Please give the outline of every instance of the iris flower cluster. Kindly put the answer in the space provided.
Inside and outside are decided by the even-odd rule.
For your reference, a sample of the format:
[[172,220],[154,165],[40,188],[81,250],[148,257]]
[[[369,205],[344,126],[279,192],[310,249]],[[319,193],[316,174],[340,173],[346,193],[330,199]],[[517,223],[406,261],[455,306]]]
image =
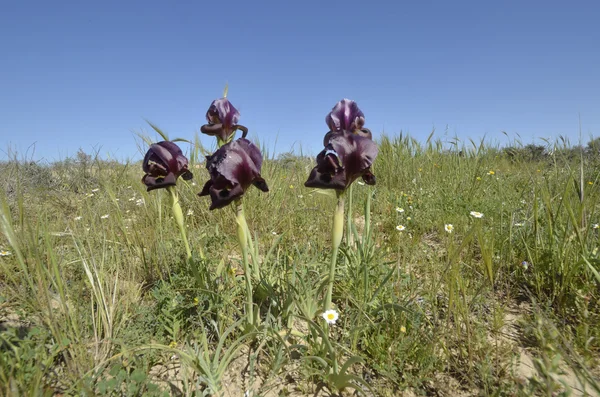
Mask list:
[[[204,185],[198,196],[210,196],[210,211],[235,204],[239,241],[243,256],[247,298],[246,313],[250,326],[257,321],[253,314],[252,287],[247,254],[250,235],[244,214],[242,198],[247,189],[252,185],[264,192],[269,192],[268,184],[261,175],[262,155],[258,147],[247,139],[248,128],[239,124],[240,113],[227,98],[223,97],[212,102],[206,113],[207,124],[201,126],[201,133],[216,137],[218,149],[206,158],[206,168],[210,178]],[[337,192],[338,202],[333,219],[333,246],[328,288],[324,303],[324,311],[331,310],[331,298],[338,250],[343,232],[344,197],[347,189],[360,177],[368,185],[375,185],[376,178],[371,171],[371,167],[378,153],[377,145],[373,142],[371,131],[365,127],[365,116],[354,101],[343,99],[328,114],[325,121],[329,129],[323,140],[323,149],[316,158],[316,164],[305,183],[306,187],[325,189],[333,189]],[[177,144],[171,141],[163,141],[151,145],[144,159],[142,167],[145,174],[142,179],[148,191],[161,188],[167,189],[171,194],[174,216],[180,228],[190,259],[191,253],[185,235],[183,218],[175,190],[177,179],[190,180],[193,176],[188,167],[188,161]],[[235,139],[236,131],[242,131],[242,137]]]

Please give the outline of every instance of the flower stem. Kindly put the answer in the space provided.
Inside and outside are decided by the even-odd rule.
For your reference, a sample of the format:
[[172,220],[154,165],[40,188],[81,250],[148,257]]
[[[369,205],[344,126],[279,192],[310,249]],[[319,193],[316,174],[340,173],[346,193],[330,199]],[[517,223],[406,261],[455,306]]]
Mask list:
[[235,200],[236,208],[236,217],[238,238],[242,252],[244,270],[244,274],[246,286],[246,313],[249,325],[254,325],[253,306],[253,297],[251,275],[248,259],[248,228],[244,212],[243,203],[241,199]]
[[332,227],[332,257],[329,272],[328,287],[324,307],[325,312],[331,308],[333,284],[334,280],[338,253],[340,244],[343,236],[344,216],[344,191],[338,193],[338,202],[334,213]]
[[346,238],[346,242],[348,246],[352,246],[353,244],[352,221],[353,203],[353,184],[351,184],[349,188],[348,195],[348,208],[347,215]]
[[[185,246],[187,256],[187,260],[190,261],[192,257],[190,246],[187,238],[186,233],[183,214],[179,201],[178,195],[176,191],[174,185],[166,188],[170,193],[172,208],[173,215],[180,230],[181,236]],[[200,255],[203,260],[204,256],[202,249],[200,247]]]

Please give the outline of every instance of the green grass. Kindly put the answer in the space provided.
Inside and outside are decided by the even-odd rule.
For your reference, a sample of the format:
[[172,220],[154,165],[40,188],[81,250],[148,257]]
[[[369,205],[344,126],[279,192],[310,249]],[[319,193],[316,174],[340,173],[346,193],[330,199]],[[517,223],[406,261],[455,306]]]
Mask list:
[[[354,184],[350,227],[341,243],[332,301],[340,316],[336,325],[328,328],[320,316],[327,285],[331,247],[331,219],[336,203],[335,194],[302,187],[314,163],[307,157],[289,155],[264,161],[262,173],[270,188],[268,195],[250,187],[243,206],[254,243],[250,250],[251,269],[261,268],[259,276],[252,278],[254,310],[260,321],[255,329],[244,327],[245,286],[233,207],[209,212],[209,199],[196,196],[209,176],[198,160],[205,150],[197,143],[188,151],[195,182],[177,182],[193,258],[189,262],[165,191],[145,192],[140,165],[105,162],[80,153],[79,158],[46,166],[15,160],[1,164],[0,248],[12,254],[0,257],[0,395],[170,395],[244,395],[313,395],[317,392],[348,395],[353,388],[366,395],[393,396],[408,390],[417,395],[555,395],[566,392],[578,377],[589,393],[599,393],[600,355],[600,281],[599,224],[598,157],[556,144],[552,156],[532,146],[502,149],[474,141],[452,151],[430,138],[424,145],[407,136],[381,138],[373,171],[377,178],[376,187]],[[518,366],[525,353],[533,364],[529,373]],[[198,247],[203,247],[207,260],[201,262]],[[480,220],[470,215],[471,210],[484,213]],[[453,233],[444,231],[445,224],[453,224]]]

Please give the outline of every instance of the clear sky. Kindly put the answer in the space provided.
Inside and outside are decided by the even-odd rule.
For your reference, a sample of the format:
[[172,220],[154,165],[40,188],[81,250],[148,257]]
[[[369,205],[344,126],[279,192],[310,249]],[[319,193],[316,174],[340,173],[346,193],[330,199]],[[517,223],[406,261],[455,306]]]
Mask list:
[[[345,97],[356,100],[366,117],[366,124],[378,139],[381,133],[396,134],[402,130],[424,140],[435,126],[437,134],[479,139],[485,135],[501,142],[503,130],[512,136],[520,134],[526,144],[540,137],[568,136],[577,144],[580,114],[584,141],[600,133],[600,1],[345,1],[129,1],[48,1],[4,0],[0,5],[0,160],[9,145],[22,153],[35,142],[37,157],[52,161],[75,155],[79,147],[89,152],[96,148],[119,159],[139,158],[133,132],[147,129],[144,119],[151,120],[172,135],[192,139],[205,120],[204,115],[211,101],[221,96],[225,83],[229,83],[229,99],[241,112],[240,123],[250,128],[250,137],[260,139],[279,152],[302,148],[305,152],[318,153],[326,127],[324,117],[337,101]],[[212,144],[211,137],[202,137],[203,143]]]

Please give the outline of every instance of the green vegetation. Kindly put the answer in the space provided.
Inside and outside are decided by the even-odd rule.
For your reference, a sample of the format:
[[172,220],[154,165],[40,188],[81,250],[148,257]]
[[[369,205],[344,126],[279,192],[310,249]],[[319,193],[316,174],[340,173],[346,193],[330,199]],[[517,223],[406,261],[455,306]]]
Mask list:
[[352,214],[339,249],[331,306],[340,314],[335,325],[329,327],[321,317],[331,261],[331,219],[336,203],[335,192],[304,188],[304,183],[315,160],[289,153],[263,161],[262,173],[270,188],[268,195],[252,188],[246,192],[244,211],[251,233],[248,256],[253,275],[254,328],[244,322],[247,288],[237,234],[234,207],[208,212],[209,199],[196,196],[209,176],[201,162],[207,152],[198,144],[180,147],[187,151],[194,180],[179,180],[177,187],[192,253],[189,261],[177,223],[172,218],[170,194],[166,189],[146,193],[139,164],[107,162],[81,152],[76,158],[49,165],[15,160],[0,164],[0,363],[0,395],[97,395],[108,396],[203,395],[260,396],[349,395],[356,390],[363,395],[566,395],[570,392],[600,395],[600,318],[599,185],[600,145],[595,139],[585,147],[571,147],[564,141],[547,146],[514,144],[508,148],[491,147],[484,142],[454,143],[450,149],[430,138],[424,145],[407,136],[379,140],[380,152],[372,168],[378,182],[374,187],[355,182],[345,212]]

